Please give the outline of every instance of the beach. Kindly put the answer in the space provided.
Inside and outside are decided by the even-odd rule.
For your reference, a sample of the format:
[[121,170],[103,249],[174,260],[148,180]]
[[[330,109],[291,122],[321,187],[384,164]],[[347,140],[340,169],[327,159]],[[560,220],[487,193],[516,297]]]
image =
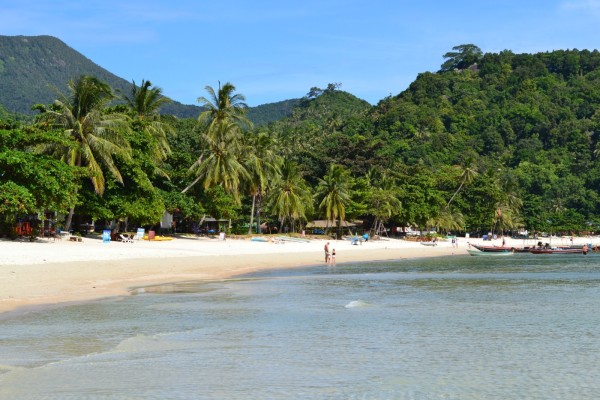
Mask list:
[[[233,239],[221,240],[203,237],[182,237],[167,241],[136,240],[132,243],[112,242],[104,243],[98,238],[85,238],[80,242],[65,240],[39,239],[34,242],[0,240],[0,313],[14,310],[24,307],[78,301],[86,301],[113,296],[127,295],[133,288],[164,283],[194,280],[218,280],[262,270],[325,264],[323,248],[328,239],[312,239],[305,241],[259,242],[248,239]],[[388,238],[380,240],[372,240],[359,245],[353,245],[347,240],[329,240],[331,247],[337,250],[337,264],[351,262],[465,254],[466,243],[461,243],[459,249],[451,247],[451,242],[443,242],[434,247],[424,246],[416,242]]]
[[[323,247],[326,241],[314,238],[307,242],[268,243],[245,239],[225,240],[179,236],[168,242],[103,243],[97,238],[84,238],[82,242],[39,240],[33,243],[0,241],[0,289],[2,333],[0,372],[0,398],[25,399],[102,398],[162,398],[245,399],[249,397],[276,399],[440,398],[465,399],[494,398],[594,398],[599,389],[598,368],[600,337],[597,332],[600,298],[598,254],[553,256],[518,253],[508,257],[468,257],[468,243],[502,246],[502,240],[459,239],[457,248],[447,239],[435,247],[398,239],[385,239],[352,246],[348,240],[330,240],[331,249],[336,248],[337,266],[325,265]],[[541,238],[542,243],[570,246],[570,238]],[[537,241],[505,240],[512,246],[534,245]],[[576,238],[572,244],[597,243],[597,238]]]
[[[189,236],[166,241],[137,240],[132,243],[115,242],[103,243],[99,237],[88,237],[79,242],[67,240],[39,239],[33,242],[0,240],[0,314],[28,307],[86,301],[130,294],[135,288],[166,283],[203,280],[208,281],[225,279],[262,270],[289,268],[325,264],[323,247],[328,240],[337,253],[337,264],[440,256],[465,255],[468,243],[484,243],[479,239],[458,238],[458,246],[454,248],[450,240],[442,240],[435,246],[424,246],[418,242],[389,238],[370,240],[359,245],[352,245],[349,240],[308,239],[304,241],[260,242],[247,239],[226,239]],[[506,239],[508,246],[523,246],[525,241]],[[571,244],[567,238],[553,239],[555,244]],[[588,238],[575,238],[575,244],[589,242]],[[501,246],[501,239],[484,242]]]

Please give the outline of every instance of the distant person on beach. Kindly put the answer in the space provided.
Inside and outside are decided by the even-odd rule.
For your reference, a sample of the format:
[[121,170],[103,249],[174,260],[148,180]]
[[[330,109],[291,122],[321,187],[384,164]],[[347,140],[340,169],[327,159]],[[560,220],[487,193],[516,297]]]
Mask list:
[[329,250],[330,242],[326,242],[325,247],[324,245],[325,258],[325,262],[328,263],[329,261],[329,257],[330,255]]
[[331,265],[335,265],[336,263],[336,250],[334,249],[333,248],[330,257],[330,263]]

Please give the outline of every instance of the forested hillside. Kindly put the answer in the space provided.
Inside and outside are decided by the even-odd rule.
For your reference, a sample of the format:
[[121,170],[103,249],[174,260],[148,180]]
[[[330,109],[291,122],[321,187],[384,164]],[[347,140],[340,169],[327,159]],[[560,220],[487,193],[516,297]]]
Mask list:
[[7,110],[24,114],[33,114],[32,106],[37,103],[51,103],[57,96],[55,88],[62,92],[66,92],[68,81],[83,74],[93,75],[104,81],[108,82],[115,90],[129,91],[131,83],[113,74],[94,63],[56,38],[49,36],[0,36],[0,102]]
[[[382,100],[370,114],[372,139],[388,144],[377,153],[384,167],[395,166],[412,176],[419,175],[424,183],[451,172],[454,165],[458,169],[461,193],[453,199],[452,206],[465,217],[465,226],[476,227],[518,223],[532,230],[597,230],[600,203],[598,194],[600,121],[600,52],[571,50],[534,54],[517,54],[507,51],[496,54],[483,54],[460,68],[441,72],[421,74],[407,90],[395,97]],[[404,204],[408,213],[414,200],[406,196]],[[454,54],[455,65],[461,65],[463,54]]]
[[[243,98],[230,82],[208,91],[199,119],[174,119],[159,115],[158,88],[137,88],[125,107],[108,107],[111,92],[101,83],[88,76],[70,89],[73,94],[90,89],[106,101],[87,106],[84,110],[102,110],[101,117],[122,129],[110,137],[113,153],[98,153],[97,165],[71,165],[68,170],[43,158],[64,180],[71,176],[79,186],[77,197],[68,199],[80,214],[99,220],[121,220],[136,225],[153,226],[164,209],[174,213],[179,227],[190,230],[206,215],[232,220],[234,232],[257,231],[257,221],[279,229],[300,230],[312,219],[365,221],[363,228],[381,234],[385,228],[412,226],[444,233],[516,233],[521,231],[569,234],[600,230],[600,52],[594,51],[565,50],[534,54],[484,53],[474,45],[460,45],[447,54],[439,72],[421,73],[408,89],[373,106],[340,89],[341,84],[333,83],[322,89],[312,87],[285,118],[251,128]],[[61,153],[75,151],[96,143],[89,135],[106,133],[93,125],[80,132],[70,127],[73,95],[58,107],[42,108],[35,124],[4,123],[0,144],[0,164],[4,172],[0,198],[0,213],[5,217],[63,203],[43,191],[44,185],[16,167],[15,159],[31,160],[29,153],[44,147],[30,147],[25,130],[41,141],[57,136],[53,141],[64,147]],[[102,123],[82,118],[87,123]]]

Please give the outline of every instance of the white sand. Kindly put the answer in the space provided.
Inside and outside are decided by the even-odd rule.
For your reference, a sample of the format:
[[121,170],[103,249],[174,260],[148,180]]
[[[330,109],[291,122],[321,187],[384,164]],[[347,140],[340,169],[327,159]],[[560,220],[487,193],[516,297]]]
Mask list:
[[[191,238],[177,238],[171,241],[136,241],[132,243],[111,242],[104,243],[98,238],[84,238],[82,242],[40,239],[35,242],[0,240],[0,313],[15,310],[22,307],[76,301],[86,301],[110,296],[127,295],[133,287],[162,283],[191,280],[214,280],[265,269],[286,268],[310,265],[324,265],[324,240],[313,239],[306,243],[287,241],[283,244],[230,239]],[[351,245],[349,240],[330,241],[331,247],[336,249],[338,264],[354,261],[375,261],[393,259],[444,256],[466,253],[467,242],[481,243],[480,239],[459,238],[458,248],[453,248],[450,241],[441,242],[435,247],[424,246],[419,243],[396,239],[369,241],[361,245]],[[571,244],[567,238],[552,238],[552,244]],[[522,246],[523,241],[507,239],[507,245]],[[592,240],[586,238],[576,238],[575,243],[587,243]],[[502,245],[500,239],[485,244]]]

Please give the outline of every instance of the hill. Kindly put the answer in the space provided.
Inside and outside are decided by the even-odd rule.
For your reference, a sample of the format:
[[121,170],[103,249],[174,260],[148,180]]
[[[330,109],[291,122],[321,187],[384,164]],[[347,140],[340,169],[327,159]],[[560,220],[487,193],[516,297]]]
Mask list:
[[[85,74],[94,76],[109,84],[114,90],[129,94],[132,83],[103,68],[55,37],[49,36],[0,36],[0,103],[7,112],[30,115],[36,114],[30,108],[35,104],[41,103],[48,104],[57,99],[57,91],[66,94],[68,81]],[[285,100],[285,101],[262,105],[249,110],[249,118],[257,125],[263,125],[291,114],[291,110],[298,100]],[[180,118],[196,118],[202,110],[198,105],[187,105],[174,101],[163,106],[161,113],[174,115]]]

